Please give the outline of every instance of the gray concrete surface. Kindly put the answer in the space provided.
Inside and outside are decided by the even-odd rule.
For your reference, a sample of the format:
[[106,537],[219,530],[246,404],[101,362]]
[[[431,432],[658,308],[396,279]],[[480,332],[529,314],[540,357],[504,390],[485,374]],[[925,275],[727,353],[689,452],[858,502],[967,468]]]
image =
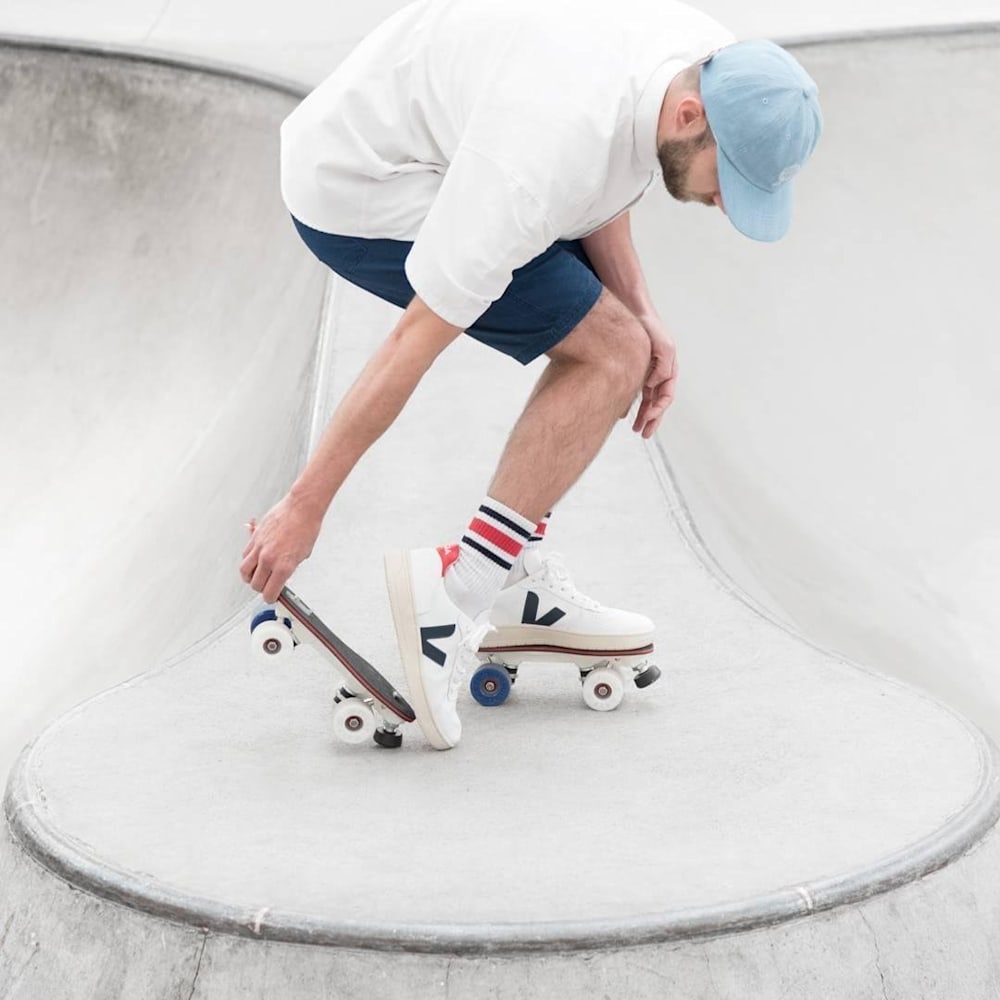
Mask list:
[[[657,622],[663,681],[606,716],[586,711],[569,668],[526,667],[511,702],[492,712],[465,701],[467,738],[452,754],[433,754],[411,726],[397,753],[337,745],[329,732],[330,674],[306,654],[279,674],[251,661],[244,624],[214,634],[181,659],[98,696],[46,728],[13,770],[4,801],[6,828],[0,848],[0,997],[396,997],[661,996],[672,989],[690,997],[980,997],[997,992],[997,793],[996,748],[975,728],[920,690],[823,652],[772,620],[775,606],[755,608],[709,565],[682,495],[657,452],[644,450],[623,426],[553,521],[552,545],[565,549],[582,586],[600,598],[648,612]],[[383,548],[450,540],[478,500],[507,426],[537,371],[501,370],[473,343],[448,351],[414,399],[401,423],[380,442],[339,497],[316,552],[295,583],[313,605],[392,675],[399,677],[379,573]],[[392,320],[394,312],[338,285],[326,318],[317,416],[322,418]],[[287,472],[261,457],[257,473],[274,487]],[[466,453],[470,427],[489,447]],[[111,663],[118,629],[105,622]],[[816,187],[802,201],[830,196]]]
[[274,498],[298,464],[306,439],[317,326],[326,277],[303,252],[277,193],[277,125],[296,99],[268,88],[147,63],[10,47],[0,48],[0,216],[0,331],[5,359],[0,368],[0,462],[5,470],[0,482],[0,601],[18,609],[0,658],[0,772],[39,728],[87,696],[133,675],[203,636],[246,604],[248,594],[231,567],[248,515]]

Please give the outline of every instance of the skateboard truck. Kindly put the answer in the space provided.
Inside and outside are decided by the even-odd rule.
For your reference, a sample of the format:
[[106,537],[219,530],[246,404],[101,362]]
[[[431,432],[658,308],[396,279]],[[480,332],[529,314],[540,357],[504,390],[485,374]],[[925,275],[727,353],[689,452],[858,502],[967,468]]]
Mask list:
[[402,743],[401,723],[414,721],[415,713],[407,701],[379,671],[335,634],[294,592],[285,586],[274,606],[263,610],[254,616],[250,626],[252,648],[259,657],[272,664],[286,661],[298,645],[311,646],[331,664],[343,683],[334,697],[334,734],[343,742],[351,744],[364,743],[370,736],[380,747],[397,748]]

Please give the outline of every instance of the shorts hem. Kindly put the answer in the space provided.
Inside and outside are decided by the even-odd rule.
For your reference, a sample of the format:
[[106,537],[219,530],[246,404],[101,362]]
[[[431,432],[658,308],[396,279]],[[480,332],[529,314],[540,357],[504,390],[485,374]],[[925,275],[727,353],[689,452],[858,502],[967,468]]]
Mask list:
[[[593,290],[593,294],[582,297],[575,302],[573,307],[565,312],[544,338],[536,337],[526,350],[521,350],[508,355],[523,365],[528,365],[560,343],[576,328],[593,308],[603,291],[603,285],[598,281]],[[499,350],[499,346],[493,348]]]

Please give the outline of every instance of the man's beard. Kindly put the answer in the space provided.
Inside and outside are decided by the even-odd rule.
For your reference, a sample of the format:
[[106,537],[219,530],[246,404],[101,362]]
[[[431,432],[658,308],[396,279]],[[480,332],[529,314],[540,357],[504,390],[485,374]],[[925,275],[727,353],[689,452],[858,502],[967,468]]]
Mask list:
[[664,182],[669,194],[674,198],[681,201],[689,200],[688,179],[692,162],[696,154],[714,143],[714,137],[707,125],[703,132],[697,136],[684,139],[664,139],[658,147],[658,157],[662,170]]

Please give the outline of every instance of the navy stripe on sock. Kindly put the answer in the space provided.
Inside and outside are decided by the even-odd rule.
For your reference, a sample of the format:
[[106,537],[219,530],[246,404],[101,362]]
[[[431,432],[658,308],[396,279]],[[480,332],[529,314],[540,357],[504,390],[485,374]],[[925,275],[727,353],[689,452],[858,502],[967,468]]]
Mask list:
[[506,561],[465,534],[461,540],[463,544],[467,545],[508,571],[512,569],[512,563]]
[[530,539],[531,535],[531,531],[525,529],[510,519],[484,505],[480,505],[479,511],[486,514],[526,539]]

